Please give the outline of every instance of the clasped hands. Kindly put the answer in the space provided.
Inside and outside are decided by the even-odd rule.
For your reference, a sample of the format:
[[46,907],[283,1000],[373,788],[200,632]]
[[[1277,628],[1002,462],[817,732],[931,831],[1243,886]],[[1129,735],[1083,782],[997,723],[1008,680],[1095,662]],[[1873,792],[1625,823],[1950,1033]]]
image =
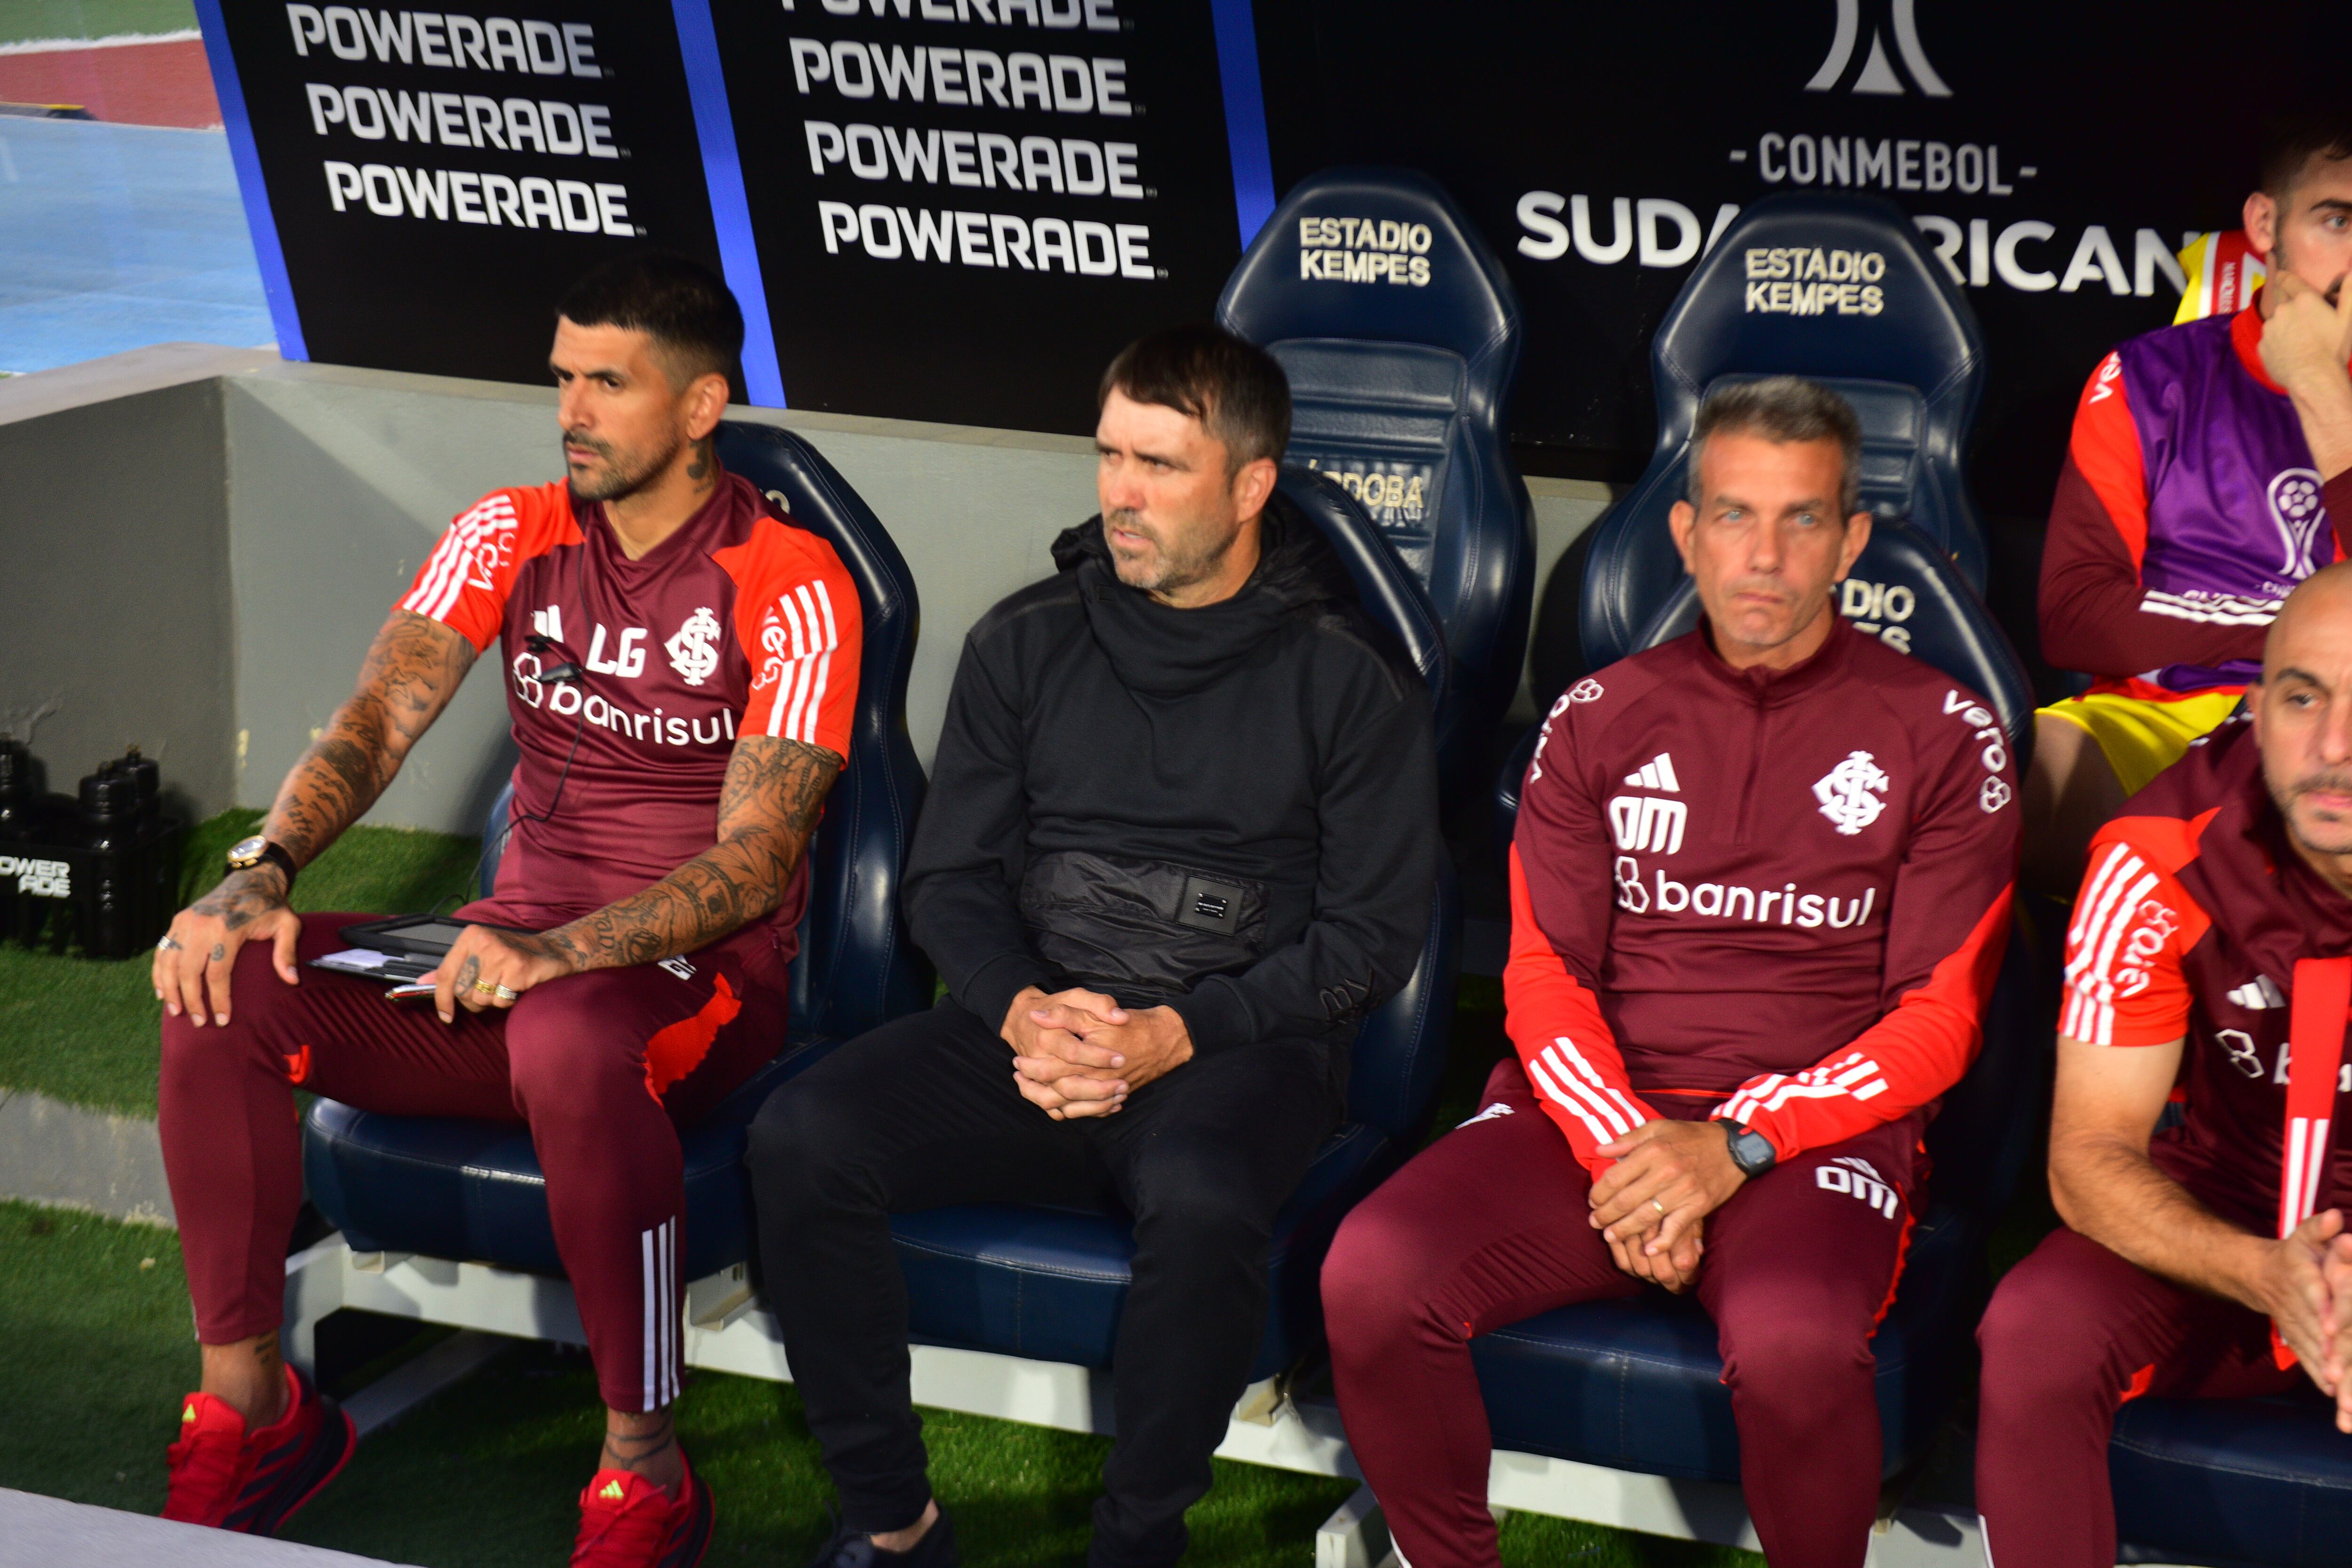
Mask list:
[[1032,985],[1014,997],[999,1033],[1013,1051],[1016,1086],[1023,1096],[1055,1120],[1117,1114],[1131,1092],[1191,1059],[1193,1048],[1181,1016],[1167,1006],[1127,1010],[1108,995],[1075,987],[1051,995]]
[[1722,1123],[1654,1118],[1597,1151],[1616,1162],[1591,1185],[1590,1223],[1601,1233],[1620,1270],[1679,1294],[1693,1288],[1704,1247],[1704,1219],[1731,1196],[1748,1178],[1729,1158],[1728,1131]]
[[2265,1266],[2257,1285],[2258,1305],[2271,1315],[2277,1331],[2317,1388],[2336,1401],[2338,1431],[2352,1435],[2352,1237],[2341,1210],[2330,1209],[2313,1215],[2286,1237],[2266,1245]]

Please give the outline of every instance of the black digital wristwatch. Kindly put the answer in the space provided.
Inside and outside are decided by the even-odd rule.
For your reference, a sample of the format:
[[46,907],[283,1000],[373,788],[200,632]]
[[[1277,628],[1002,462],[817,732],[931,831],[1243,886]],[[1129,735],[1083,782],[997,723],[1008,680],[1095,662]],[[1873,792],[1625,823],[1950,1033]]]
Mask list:
[[1718,1123],[1726,1128],[1728,1137],[1727,1151],[1732,1161],[1744,1175],[1751,1179],[1769,1172],[1777,1163],[1777,1150],[1766,1136],[1748,1129],[1743,1124],[1727,1118],[1717,1118]]

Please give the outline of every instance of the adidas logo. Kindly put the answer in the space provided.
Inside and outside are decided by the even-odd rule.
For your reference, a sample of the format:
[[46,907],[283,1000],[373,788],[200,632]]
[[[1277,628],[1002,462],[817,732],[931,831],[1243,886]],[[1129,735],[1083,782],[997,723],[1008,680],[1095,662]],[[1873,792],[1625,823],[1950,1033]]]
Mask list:
[[192,1402],[184,1406],[183,1426],[194,1423],[198,1417]]
[[2286,998],[2277,986],[2264,974],[2247,984],[2226,993],[2228,1001],[2241,1008],[2256,1011],[2276,1009],[2286,1005]]
[[1651,762],[1625,776],[1625,784],[1630,786],[1661,791],[1666,793],[1679,793],[1679,784],[1668,752],[1661,752]]
[[620,1501],[625,1496],[624,1489],[619,1480],[608,1481],[604,1488],[598,1493],[599,1498],[605,1500]]

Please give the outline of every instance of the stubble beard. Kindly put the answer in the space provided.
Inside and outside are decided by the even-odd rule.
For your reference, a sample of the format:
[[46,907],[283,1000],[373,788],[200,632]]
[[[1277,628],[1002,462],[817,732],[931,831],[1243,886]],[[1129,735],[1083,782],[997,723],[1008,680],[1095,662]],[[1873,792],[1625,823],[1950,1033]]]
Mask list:
[[1727,619],[1715,624],[1717,637],[1754,652],[1763,653],[1780,647],[1795,638],[1812,624],[1814,619],[1804,615],[1802,602],[1788,596],[1788,584],[1779,579],[1742,579],[1727,585],[1726,598],[1742,592],[1763,589],[1784,595],[1782,602],[1786,607],[1783,617],[1766,626],[1760,615],[1748,622],[1765,631],[1765,635],[1753,639],[1739,635],[1738,622]]
[[2340,819],[2332,826],[2327,840],[2315,836],[2294,807],[2305,795],[2322,791],[2332,794],[2352,795],[2352,775],[2324,772],[2301,779],[2284,783],[2273,777],[2265,763],[2264,784],[2294,844],[2310,855],[2332,858],[2352,856],[2352,820]]
[[[1106,545],[1110,550],[1115,573],[1124,585],[1163,595],[1178,593],[1216,574],[1238,535],[1238,529],[1204,551],[1181,552],[1171,548],[1157,531],[1147,529],[1134,511],[1120,509],[1105,514]],[[1126,557],[1108,541],[1108,531],[1113,527],[1135,532],[1153,542],[1156,557]]]
[[602,467],[585,479],[572,468],[567,453],[566,467],[574,496],[583,501],[609,502],[635,494],[667,468],[686,443],[681,439],[656,452],[642,456],[621,451],[608,442],[592,437],[566,435],[563,441],[591,449],[602,459]]
[[[2283,221],[2274,242],[2270,260],[2272,271],[2282,274],[2294,271],[2294,266]],[[2338,308],[2347,277],[2339,276],[2324,290],[2324,298],[2330,308]]]

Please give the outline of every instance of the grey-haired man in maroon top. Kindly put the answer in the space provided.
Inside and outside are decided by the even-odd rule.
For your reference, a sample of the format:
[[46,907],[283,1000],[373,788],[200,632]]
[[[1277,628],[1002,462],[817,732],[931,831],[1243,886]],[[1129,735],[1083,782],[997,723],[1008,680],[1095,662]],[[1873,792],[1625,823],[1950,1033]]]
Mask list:
[[1500,1563],[1486,1501],[1491,1437],[1467,1348],[1473,1337],[1566,1303],[1694,1289],[1717,1324],[1751,1516],[1774,1568],[1861,1568],[1877,1496],[1882,1455],[1869,1341],[1895,1281],[1926,1172],[1919,1133],[1977,1051],[1979,1011],[2006,942],[2018,844],[2014,772],[1998,724],[1975,693],[1845,624],[1830,602],[1870,532],[1853,495],[1858,425],[1833,393],[1788,377],[1711,395],[1694,426],[1692,494],[1672,522],[1706,616],[1702,629],[1597,672],[1555,707],[1525,785],[1512,855],[1513,942],[1504,985],[1515,1056],[1495,1069],[1481,1110],[1352,1211],[1331,1249],[1322,1281],[1340,1409],[1353,1450],[1412,1568],[1494,1568]]

